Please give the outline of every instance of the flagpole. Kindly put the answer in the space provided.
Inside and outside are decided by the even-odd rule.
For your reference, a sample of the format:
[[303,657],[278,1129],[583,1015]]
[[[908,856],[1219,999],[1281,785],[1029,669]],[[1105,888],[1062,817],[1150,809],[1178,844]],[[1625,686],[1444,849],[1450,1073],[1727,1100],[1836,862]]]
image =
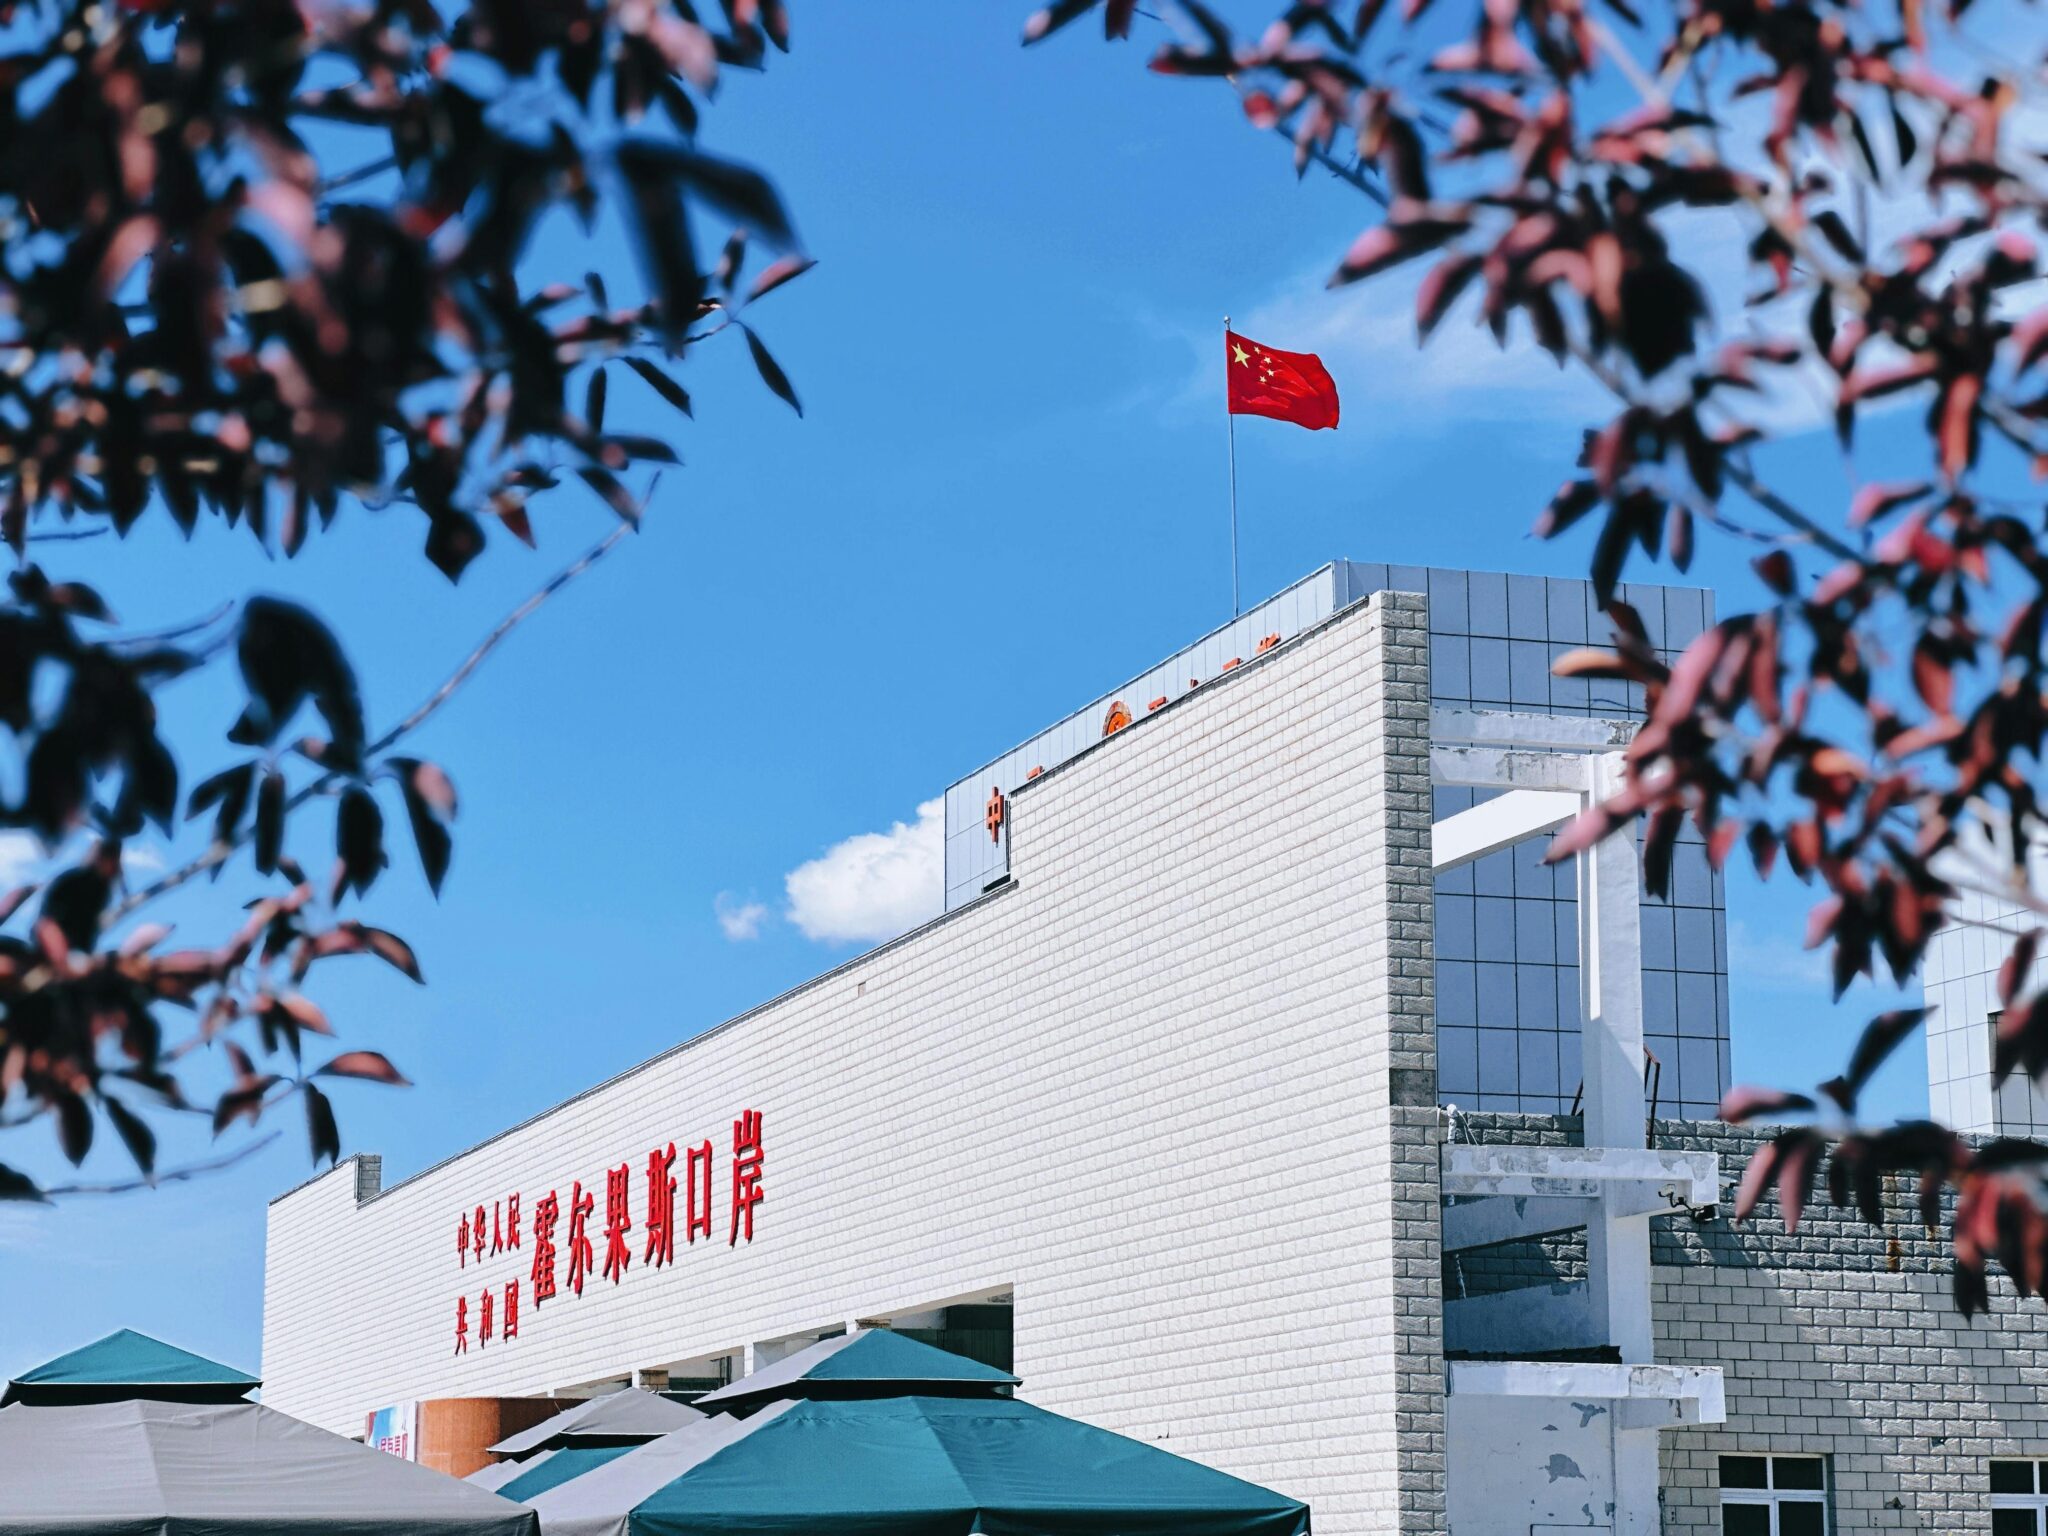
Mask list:
[[1234,442],[1234,415],[1229,408],[1229,373],[1228,336],[1230,329],[1230,319],[1226,314],[1224,321],[1226,336],[1226,411],[1230,489],[1230,526],[1233,617],[1241,616],[1239,574],[1237,500]]

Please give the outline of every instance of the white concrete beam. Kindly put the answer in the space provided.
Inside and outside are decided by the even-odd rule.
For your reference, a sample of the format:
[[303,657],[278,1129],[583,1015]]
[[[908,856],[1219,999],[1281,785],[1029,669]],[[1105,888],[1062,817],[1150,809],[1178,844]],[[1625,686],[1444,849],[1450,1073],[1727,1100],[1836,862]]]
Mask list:
[[1433,744],[1491,746],[1565,752],[1610,752],[1630,744],[1638,727],[1634,721],[1607,718],[1564,716],[1525,712],[1466,709],[1439,706],[1431,710],[1431,737]]
[[1607,1201],[1609,1217],[1667,1212],[1679,1204],[1695,1207],[1717,1204],[1721,1195],[1718,1157],[1711,1153],[1645,1148],[1446,1144],[1441,1155],[1443,1194],[1454,1196],[1486,1196]]
[[1583,793],[1589,788],[1591,760],[1582,756],[1538,751],[1485,747],[1433,745],[1431,749],[1431,781],[1437,785],[1493,789],[1542,789]]
[[1617,1428],[1625,1430],[1662,1430],[1725,1422],[1725,1408],[1708,1404],[1698,1397],[1676,1399],[1628,1400],[1616,1404],[1615,1416]]
[[1450,1361],[1446,1389],[1453,1394],[1477,1394],[1609,1402],[1695,1401],[1699,1424],[1725,1422],[1725,1387],[1722,1368],[1648,1364],[1534,1361]]
[[1546,790],[1514,790],[1436,822],[1431,829],[1434,870],[1440,875],[1532,837],[1549,834],[1577,814],[1583,798],[1573,792]]

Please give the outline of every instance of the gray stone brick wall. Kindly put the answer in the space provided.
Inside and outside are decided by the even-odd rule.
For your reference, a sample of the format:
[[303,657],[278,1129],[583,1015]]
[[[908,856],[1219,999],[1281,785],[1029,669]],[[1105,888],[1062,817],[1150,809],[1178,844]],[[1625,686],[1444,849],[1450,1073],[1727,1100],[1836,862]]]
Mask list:
[[1385,824],[1360,828],[1360,863],[1382,874],[1384,897],[1375,931],[1362,936],[1369,972],[1362,1017],[1370,1029],[1384,1016],[1387,1053],[1383,1086],[1391,1177],[1367,1205],[1368,1242],[1384,1241],[1392,1270],[1385,1295],[1387,1334],[1395,1340],[1392,1383],[1395,1436],[1390,1474],[1398,1489],[1398,1529],[1404,1533],[1443,1530],[1446,1439],[1442,1360],[1440,1117],[1437,1110],[1433,946],[1432,804],[1429,762],[1429,661],[1426,604],[1420,595],[1392,593],[1373,598],[1379,623],[1364,669],[1381,681],[1358,696],[1360,734],[1383,744]]
[[[1886,1193],[1886,1227],[1872,1230],[1853,1210],[1835,1211],[1821,1190],[1795,1233],[1788,1233],[1773,1199],[1738,1227],[1723,1209],[1705,1222],[1679,1212],[1651,1223],[1657,1357],[1667,1363],[1722,1366],[1727,1390],[1727,1423],[1661,1434],[1663,1529],[1672,1533],[1719,1530],[1719,1457],[1732,1453],[1818,1454],[1828,1458],[1833,1530],[1989,1533],[1988,1461],[1995,1457],[2048,1457],[2048,1306],[2018,1298],[2009,1281],[1994,1276],[1990,1313],[1965,1321],[1951,1303],[1946,1221],[1931,1235],[1920,1225],[1913,1183],[1896,1179]],[[1657,1145],[1718,1152],[1727,1193],[1768,1131],[1709,1122],[1658,1121]],[[1578,1142],[1577,1122],[1567,1117],[1466,1115],[1456,1129],[1462,1139],[1568,1145]]]
[[1810,1453],[1828,1457],[1836,1531],[1989,1532],[1988,1461],[1995,1456],[2048,1456],[2048,1315],[2038,1302],[2020,1301],[2004,1279],[1994,1281],[1991,1313],[1966,1322],[1950,1305],[1947,1279],[1924,1271],[1711,1265],[1656,1268],[1658,1356],[1675,1363],[1721,1364],[1726,1378],[1728,1421],[1720,1426],[1671,1432],[1660,1437],[1665,1529],[1674,1533],[1718,1529],[1718,1458],[1732,1452]]
[[1460,1111],[1454,1117],[1449,1135],[1453,1140],[1478,1144],[1513,1143],[1542,1146],[1577,1146],[1583,1144],[1580,1117],[1573,1115],[1555,1115]]
[[[1762,1268],[1817,1268],[1829,1271],[1871,1271],[1949,1274],[1952,1268],[1946,1234],[1953,1203],[1952,1192],[1944,1192],[1941,1223],[1932,1233],[1920,1223],[1916,1180],[1896,1176],[1886,1184],[1883,1228],[1873,1228],[1853,1209],[1830,1206],[1824,1185],[1818,1185],[1795,1234],[1786,1231],[1773,1194],[1749,1222],[1738,1225],[1725,1217],[1702,1223],[1680,1218],[1653,1222],[1653,1263],[1660,1266]],[[1769,1139],[1769,1129],[1731,1126],[1712,1121],[1659,1121],[1658,1145],[1720,1155],[1724,1181],[1732,1187],[1756,1149]]]

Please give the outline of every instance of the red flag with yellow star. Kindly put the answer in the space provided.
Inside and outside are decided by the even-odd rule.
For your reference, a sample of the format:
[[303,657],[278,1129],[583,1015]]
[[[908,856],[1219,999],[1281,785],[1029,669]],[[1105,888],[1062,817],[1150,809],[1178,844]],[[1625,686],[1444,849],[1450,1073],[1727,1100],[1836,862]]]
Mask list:
[[1289,422],[1311,430],[1336,427],[1340,418],[1337,386],[1316,354],[1287,352],[1264,346],[1226,329],[1226,361],[1228,408],[1229,414],[1251,414]]

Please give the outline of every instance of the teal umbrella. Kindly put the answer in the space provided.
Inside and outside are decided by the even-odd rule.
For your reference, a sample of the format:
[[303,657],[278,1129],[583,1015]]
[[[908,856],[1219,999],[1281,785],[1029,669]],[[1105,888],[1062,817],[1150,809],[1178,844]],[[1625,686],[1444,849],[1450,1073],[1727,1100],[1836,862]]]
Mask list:
[[121,1330],[22,1373],[0,1395],[0,1406],[17,1402],[44,1406],[98,1403],[135,1399],[197,1403],[239,1402],[261,1379],[132,1330]]
[[1020,1382],[1013,1374],[884,1329],[863,1329],[818,1341],[727,1386],[711,1391],[696,1401],[704,1409],[743,1412],[778,1398],[801,1397],[816,1399],[901,1396],[909,1394],[985,1397],[1009,1394]]
[[528,1500],[540,1517],[544,1536],[1296,1536],[1309,1530],[1309,1509],[1292,1499],[1159,1449],[1008,1398],[911,1395],[891,1398],[784,1398],[745,1418],[717,1417],[672,1433]]
[[496,1483],[495,1490],[500,1496],[522,1502],[604,1465],[634,1449],[634,1444],[584,1447],[571,1445],[543,1453],[518,1471],[518,1475]]

